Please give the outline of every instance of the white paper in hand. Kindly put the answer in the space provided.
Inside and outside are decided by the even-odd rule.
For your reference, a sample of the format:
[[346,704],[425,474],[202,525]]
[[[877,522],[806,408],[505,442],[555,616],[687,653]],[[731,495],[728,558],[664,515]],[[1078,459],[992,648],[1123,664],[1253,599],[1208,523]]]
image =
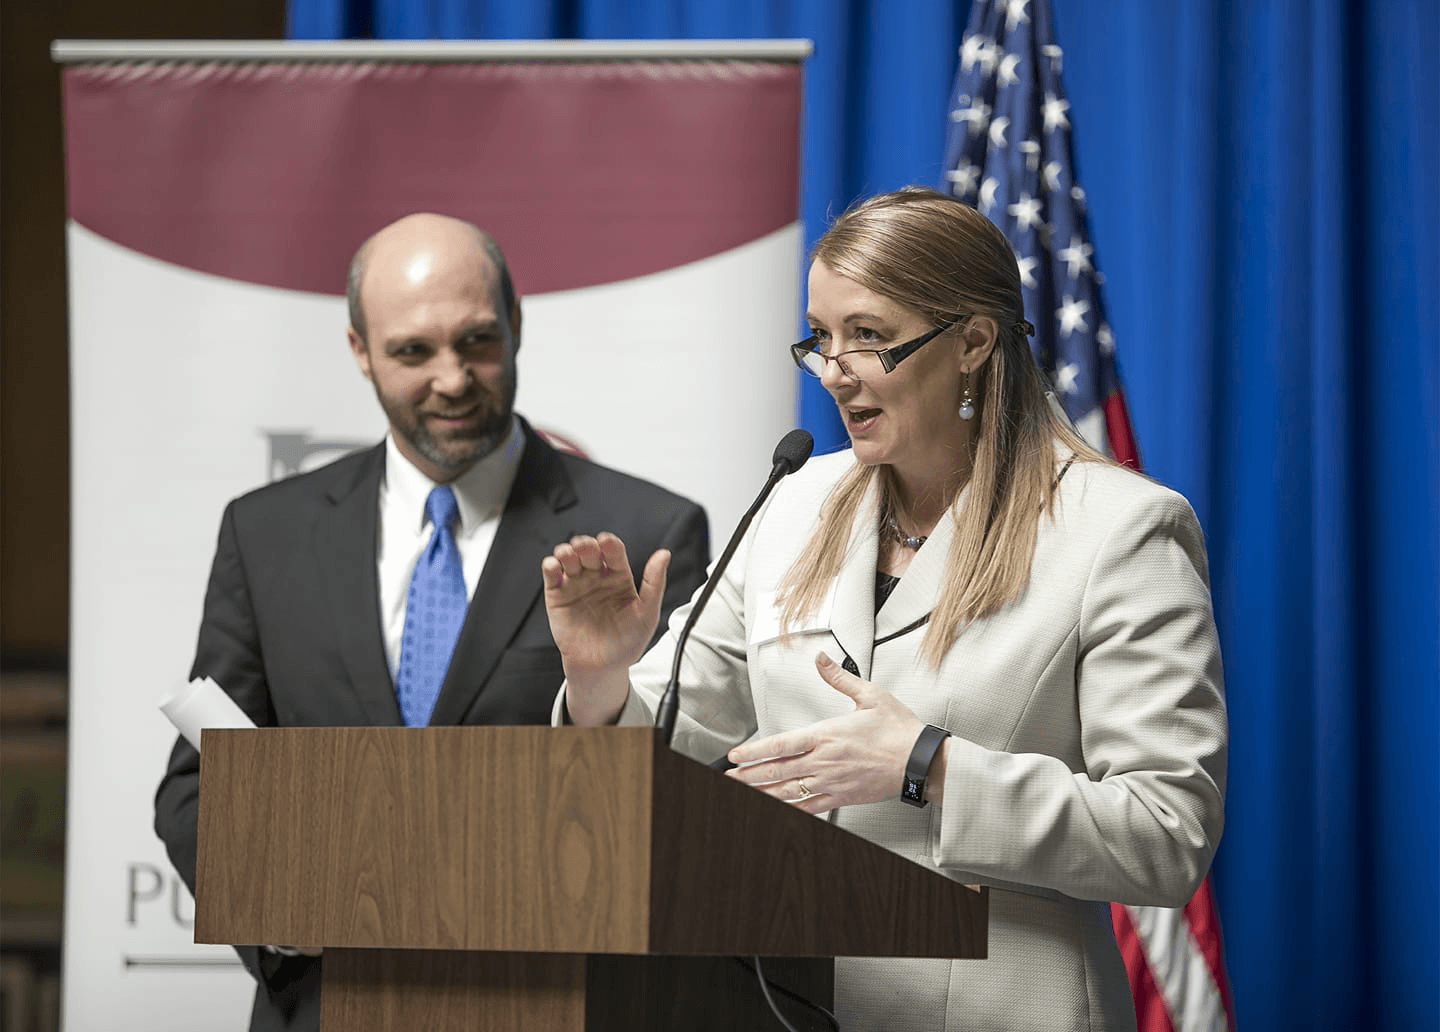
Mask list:
[[202,728],[254,728],[254,724],[233,700],[209,676],[180,684],[161,702],[160,709],[171,722],[196,750],[200,750],[201,732]]

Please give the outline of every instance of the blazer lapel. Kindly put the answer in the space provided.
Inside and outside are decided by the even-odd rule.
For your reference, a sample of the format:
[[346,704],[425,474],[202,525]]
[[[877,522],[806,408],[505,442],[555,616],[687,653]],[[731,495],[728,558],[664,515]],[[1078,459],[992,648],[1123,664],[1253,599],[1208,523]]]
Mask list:
[[[872,482],[860,506],[847,546],[847,555],[837,579],[834,605],[831,616],[831,631],[845,654],[855,661],[860,677],[869,679],[875,631],[874,593],[879,544],[877,523],[879,495],[878,478],[872,478]],[[838,662],[843,662],[844,656],[831,656]]]
[[431,718],[431,725],[459,724],[484,688],[501,656],[535,605],[542,605],[540,564],[557,543],[573,535],[564,511],[576,502],[575,493],[556,453],[522,420],[526,443],[506,507],[473,597]]
[[327,492],[328,507],[323,509],[314,526],[314,548],[321,570],[341,652],[359,703],[372,724],[384,727],[402,722],[383,647],[377,575],[378,496],[385,455],[383,442],[366,455],[353,480],[333,486]]
[[[877,640],[898,633],[932,612],[945,574],[947,560],[954,534],[954,520],[948,513],[938,523],[922,547],[916,552],[890,597],[876,616],[875,633]],[[922,628],[916,628],[914,634],[923,634]]]

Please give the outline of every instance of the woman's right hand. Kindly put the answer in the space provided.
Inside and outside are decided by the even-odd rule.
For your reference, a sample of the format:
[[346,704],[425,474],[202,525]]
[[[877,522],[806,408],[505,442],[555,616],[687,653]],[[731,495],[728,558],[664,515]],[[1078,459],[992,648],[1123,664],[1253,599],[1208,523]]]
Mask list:
[[616,720],[628,694],[628,668],[641,657],[657,626],[671,552],[661,549],[647,560],[638,592],[634,583],[623,541],[604,531],[596,537],[578,536],[556,547],[542,562],[545,602],[552,635],[562,655],[567,682],[566,701],[570,717],[577,724],[594,726]]

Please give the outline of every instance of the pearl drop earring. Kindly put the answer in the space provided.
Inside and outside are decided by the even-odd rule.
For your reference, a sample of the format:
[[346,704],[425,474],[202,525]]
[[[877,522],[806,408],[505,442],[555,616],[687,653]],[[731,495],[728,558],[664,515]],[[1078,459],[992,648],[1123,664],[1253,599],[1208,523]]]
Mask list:
[[968,371],[965,375],[965,382],[962,394],[961,403],[958,410],[958,414],[961,419],[968,421],[973,419],[975,415],[975,409],[970,388],[970,377]]

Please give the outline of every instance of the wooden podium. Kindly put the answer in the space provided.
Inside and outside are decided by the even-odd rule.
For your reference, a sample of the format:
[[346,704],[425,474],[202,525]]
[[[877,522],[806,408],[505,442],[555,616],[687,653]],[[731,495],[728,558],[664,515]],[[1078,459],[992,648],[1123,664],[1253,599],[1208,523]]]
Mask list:
[[[767,956],[766,975],[810,1000],[829,1006],[833,956],[984,957],[988,897],[668,750],[652,728],[437,727],[433,728],[281,728],[203,732],[195,929],[197,943],[323,945],[323,1030],[533,1030],[742,1029],[774,1026],[754,980],[735,957]],[[782,1008],[799,1029],[825,1027],[780,997]]]

